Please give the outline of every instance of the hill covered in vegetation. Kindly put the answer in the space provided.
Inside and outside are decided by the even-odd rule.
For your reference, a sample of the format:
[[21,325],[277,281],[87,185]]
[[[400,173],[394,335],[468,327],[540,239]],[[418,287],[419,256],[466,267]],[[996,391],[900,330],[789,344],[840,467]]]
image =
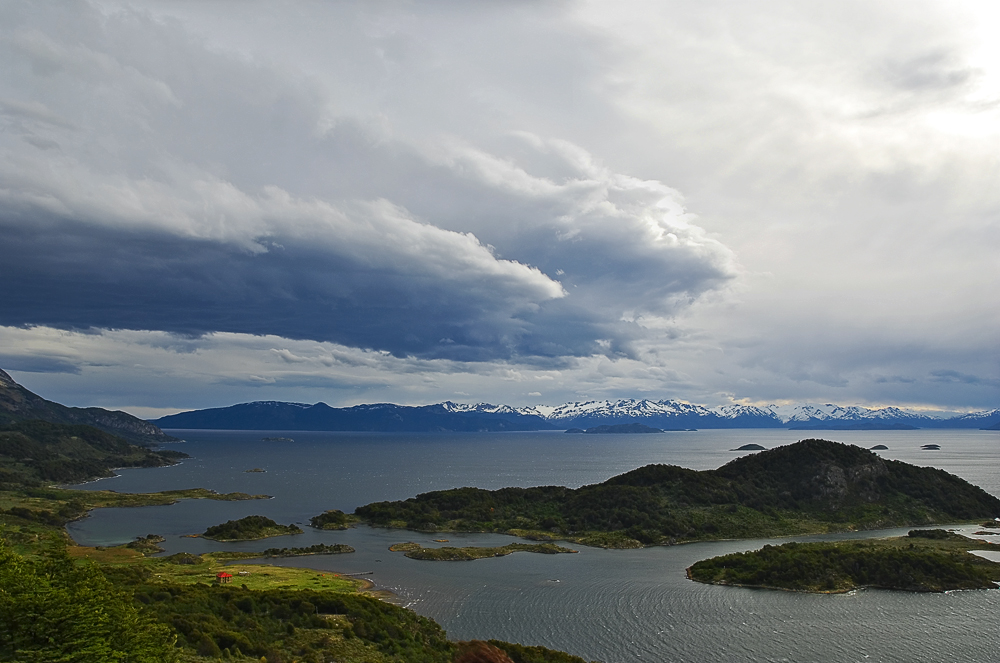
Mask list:
[[173,464],[180,458],[188,457],[183,453],[171,450],[155,451],[130,443],[124,439],[88,425],[69,425],[36,420],[22,420],[0,427],[0,488],[8,489],[19,486],[37,486],[47,483],[75,483],[94,478],[112,476],[112,468],[129,467],[155,467]]
[[219,541],[246,541],[293,534],[301,534],[302,530],[294,524],[285,526],[278,523],[266,517],[258,515],[252,515],[236,520],[230,520],[225,523],[207,528],[202,537]]
[[95,407],[87,408],[69,407],[43,398],[25,388],[16,382],[4,371],[0,369],[0,426],[27,420],[40,420],[52,423],[72,425],[89,425],[137,444],[144,445],[154,445],[177,439],[167,435],[155,425],[121,411],[113,411]]
[[688,577],[699,582],[801,591],[832,593],[844,592],[863,587],[900,590],[941,592],[950,590],[997,588],[995,580],[1000,580],[1000,565],[968,552],[972,549],[997,549],[996,545],[985,543],[939,529],[911,531],[907,537],[823,543],[789,543],[778,546],[766,545],[760,550],[726,555],[698,562],[687,570]]
[[812,439],[737,459],[715,470],[697,471],[669,465],[649,465],[596,484],[575,489],[553,486],[488,490],[467,487],[426,493],[403,501],[379,502],[360,507],[354,512],[370,524],[427,531],[468,531],[505,532],[540,539],[564,539],[595,546],[630,547],[710,539],[758,537],[961,521],[1000,516],[1000,499],[948,472],[881,458],[869,450],[830,441]]

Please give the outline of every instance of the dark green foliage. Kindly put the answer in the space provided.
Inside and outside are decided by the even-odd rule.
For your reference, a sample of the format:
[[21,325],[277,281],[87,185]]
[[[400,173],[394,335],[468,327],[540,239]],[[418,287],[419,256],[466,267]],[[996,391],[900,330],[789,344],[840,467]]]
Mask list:
[[917,591],[943,591],[955,589],[996,588],[994,580],[1000,577],[1000,566],[959,549],[949,550],[911,544],[907,547],[876,541],[829,543],[790,543],[778,546],[765,545],[761,550],[722,556],[698,562],[688,570],[689,577],[700,582],[811,591],[844,591],[863,586],[868,587]]
[[176,660],[172,634],[167,627],[157,624],[137,610],[129,593],[114,587],[94,564],[76,565],[61,552],[52,552],[41,562],[32,562],[10,552],[0,540],[0,659],[25,663],[162,663]]
[[908,537],[935,540],[962,539],[962,537],[942,529],[923,529],[919,530],[912,530],[908,532]]
[[308,547],[278,548],[270,548],[263,551],[261,556],[268,557],[284,557],[314,555],[342,554],[355,552],[354,548],[345,544],[315,544]]
[[490,491],[470,487],[426,493],[404,501],[374,503],[356,509],[356,514],[373,524],[422,530],[492,531],[531,530],[536,534],[547,532],[588,543],[596,533],[617,533],[625,545],[665,543],[673,541],[775,535],[831,529],[868,528],[974,519],[1000,514],[1000,499],[942,470],[885,460],[859,447],[821,440],[805,441],[740,458],[716,470],[696,471],[669,465],[649,465],[597,484],[574,489],[560,487],[512,488]]
[[373,645],[382,653],[408,663],[445,663],[451,660],[455,648],[436,623],[413,612],[367,596],[307,590],[278,590],[252,591],[230,586],[140,584],[134,587],[135,599],[160,622],[171,625],[178,632],[179,644],[211,656],[217,651],[238,649],[244,655],[277,660],[324,661],[321,652],[296,652],[304,637],[317,631],[348,638],[356,638]]
[[258,515],[251,515],[238,520],[232,520],[222,524],[209,527],[202,536],[220,541],[251,540],[287,534],[297,534],[303,531],[295,525],[283,526],[268,518]]
[[126,544],[125,547],[131,549],[147,554],[159,553],[165,551],[158,544],[163,542],[167,539],[159,535],[154,534],[150,534],[144,537],[136,537],[136,539]]
[[338,530],[347,529],[349,525],[358,521],[357,517],[348,515],[339,510],[329,510],[321,514],[310,519],[310,526],[320,529],[331,530]]
[[496,640],[488,640],[489,644],[504,651],[514,663],[586,663],[585,659],[560,651],[548,649],[540,646],[528,646]]
[[74,483],[93,478],[111,476],[111,469],[117,467],[157,467],[172,464],[187,454],[174,451],[156,452],[130,443],[123,439],[88,425],[57,424],[39,420],[24,420],[0,428],[0,480],[8,489],[52,483]]
[[575,553],[576,551],[550,543],[532,544],[514,543],[499,547],[455,547],[425,548],[415,543],[409,543],[391,546],[390,550],[396,551],[405,550],[405,556],[413,559],[433,561],[469,561],[492,557],[499,557],[518,552],[528,552],[544,554]]

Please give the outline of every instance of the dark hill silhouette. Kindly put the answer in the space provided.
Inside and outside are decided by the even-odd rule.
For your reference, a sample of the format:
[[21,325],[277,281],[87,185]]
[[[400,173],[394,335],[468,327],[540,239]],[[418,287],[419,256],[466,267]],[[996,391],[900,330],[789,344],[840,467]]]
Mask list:
[[495,531],[535,532],[592,545],[626,546],[719,538],[744,538],[836,530],[865,529],[971,520],[1000,515],[1000,499],[945,471],[885,459],[860,447],[822,440],[811,439],[736,459],[715,470],[697,471],[669,465],[649,465],[596,484],[574,489],[561,487],[509,488],[492,491],[468,488],[429,492],[404,501],[374,503],[358,508],[355,514],[374,524],[424,530]]
[[156,425],[123,412],[94,407],[86,408],[68,407],[43,398],[16,383],[5,371],[0,370],[0,426],[33,419],[59,424],[76,425],[88,425],[138,444],[157,444],[175,439],[165,434]]
[[153,422],[165,428],[185,429],[277,430],[416,432],[451,432],[551,430],[557,428],[538,416],[507,413],[458,412],[447,409],[444,404],[421,406],[403,406],[391,404],[376,404],[339,408],[333,408],[322,402],[312,405],[276,402],[253,402],[226,407],[193,411],[166,416]]

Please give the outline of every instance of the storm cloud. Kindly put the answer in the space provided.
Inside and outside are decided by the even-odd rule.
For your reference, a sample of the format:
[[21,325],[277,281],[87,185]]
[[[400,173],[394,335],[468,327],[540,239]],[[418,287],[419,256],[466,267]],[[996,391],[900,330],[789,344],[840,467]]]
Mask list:
[[327,341],[399,354],[476,361],[516,358],[628,354],[643,314],[669,315],[703,293],[723,286],[736,275],[732,253],[690,220],[677,193],[660,183],[614,173],[573,143],[514,133],[511,138],[549,171],[533,175],[516,160],[447,136],[427,146],[381,134],[363,118],[329,111],[332,100],[307,80],[287,81],[273,68],[213,51],[174,25],[128,9],[104,14],[88,4],[46,8],[25,4],[6,7],[3,88],[0,217],[14,293],[0,304],[0,324],[161,330],[192,335],[221,331]]

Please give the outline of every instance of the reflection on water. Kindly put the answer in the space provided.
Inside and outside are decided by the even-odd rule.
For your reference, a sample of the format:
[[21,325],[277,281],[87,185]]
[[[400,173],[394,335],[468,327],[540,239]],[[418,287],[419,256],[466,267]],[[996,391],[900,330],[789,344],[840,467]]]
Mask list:
[[[429,535],[365,527],[339,532],[314,531],[270,541],[227,544],[180,537],[233,518],[259,513],[283,522],[302,522],[328,508],[352,509],[370,501],[405,498],[425,491],[468,484],[488,488],[553,484],[580,486],[656,461],[701,469],[716,467],[738,455],[729,450],[751,441],[770,448],[801,439],[802,432],[737,430],[628,436],[565,436],[560,433],[477,434],[473,435],[282,433],[294,443],[262,442],[259,437],[278,435],[241,432],[182,432],[189,443],[177,446],[195,457],[174,468],[122,471],[122,476],[86,486],[136,492],[196,486],[275,495],[273,500],[250,502],[185,501],[173,506],[100,510],[69,528],[76,541],[91,545],[116,543],[153,532],[167,536],[167,551],[259,550],[263,547],[341,542],[357,548],[355,554],[285,559],[281,564],[350,573],[370,572],[378,587],[393,590],[408,606],[439,621],[453,638],[498,638],[562,649],[588,658],[608,661],[997,661],[999,591],[982,591],[919,595],[900,592],[868,591],[832,596],[708,586],[687,581],[683,569],[699,559],[762,546],[764,541],[717,542],[613,552],[583,547],[577,555],[540,555],[524,553],[469,562],[421,562],[387,550],[390,544],[410,539],[435,547]],[[881,443],[890,447],[882,456],[943,468],[1000,495],[1000,435],[979,431],[836,432],[836,439],[868,447]],[[495,545],[512,540],[501,535],[447,534],[453,545]],[[941,451],[921,451],[920,445],[941,444]],[[252,467],[266,468],[266,473],[244,473]],[[841,535],[798,539],[845,538]]]

